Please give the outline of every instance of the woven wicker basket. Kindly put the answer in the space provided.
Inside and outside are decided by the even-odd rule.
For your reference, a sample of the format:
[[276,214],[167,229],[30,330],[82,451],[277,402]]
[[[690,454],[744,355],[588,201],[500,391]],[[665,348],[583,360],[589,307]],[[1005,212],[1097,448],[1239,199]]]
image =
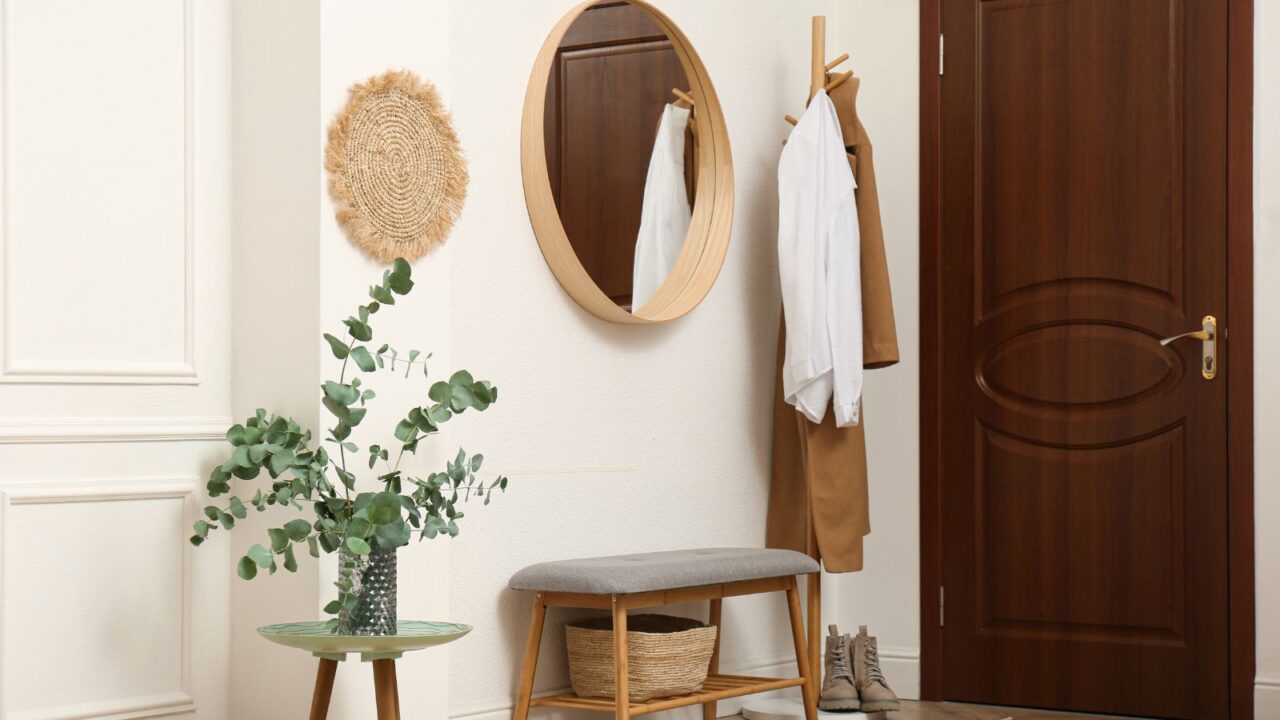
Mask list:
[[[653,614],[643,614],[628,617],[628,694],[631,702],[641,702],[654,698],[692,693],[700,690],[708,674],[710,660],[714,651],[717,629],[696,620]],[[566,640],[571,683],[574,691],[580,697],[615,697],[612,618],[604,617],[566,624]]]

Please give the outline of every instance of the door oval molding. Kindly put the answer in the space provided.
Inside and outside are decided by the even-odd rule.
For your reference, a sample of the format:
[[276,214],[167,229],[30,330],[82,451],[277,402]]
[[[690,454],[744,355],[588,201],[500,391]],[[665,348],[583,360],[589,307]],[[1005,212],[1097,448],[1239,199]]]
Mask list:
[[[1158,338],[1142,330],[1125,325],[1097,322],[1070,322],[1031,327],[1001,342],[980,358],[974,370],[976,383],[988,398],[1002,406],[1019,411],[1034,410],[1056,412],[1101,412],[1122,410],[1161,394],[1181,381],[1185,370],[1181,356],[1158,345]],[[1067,377],[1068,367],[1086,364],[1095,361],[1095,372],[1110,372],[1118,377],[1113,385],[1091,388],[1095,393],[1077,402],[1067,401],[1071,388],[1060,383],[1035,386],[1035,380]],[[1128,366],[1125,373],[1119,375],[1107,367],[1105,358],[1137,350],[1146,361],[1141,367]],[[1034,375],[1029,378],[1018,377],[1018,368],[1034,368]]]
[[616,305],[594,282],[575,253],[557,211],[549,178],[544,139],[544,116],[549,76],[560,44],[573,22],[596,1],[588,0],[573,8],[557,23],[544,42],[531,71],[523,111],[521,137],[521,166],[527,207],[533,229],[545,260],[566,292],[584,309],[603,320],[625,324],[652,324],[674,320],[692,311],[706,296],[720,273],[730,240],[734,200],[733,166],[726,121],[708,72],[687,37],[671,19],[644,0],[625,0],[645,10],[666,33],[686,73],[697,108],[692,118],[698,138],[696,191],[699,199],[694,208],[689,233],[670,275],[649,301],[634,314]]

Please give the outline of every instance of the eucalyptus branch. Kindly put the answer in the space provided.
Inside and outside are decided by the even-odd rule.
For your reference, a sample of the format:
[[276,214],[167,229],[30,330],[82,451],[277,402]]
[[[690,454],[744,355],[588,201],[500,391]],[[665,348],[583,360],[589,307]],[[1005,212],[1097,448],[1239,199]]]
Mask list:
[[[347,381],[349,367],[366,374],[399,362],[405,363],[405,378],[419,365],[427,375],[427,356],[413,349],[403,359],[395,349],[385,344],[373,351],[364,344],[373,341],[370,317],[412,290],[411,267],[399,259],[369,291],[370,302],[358,307],[355,314],[342,321],[349,337],[342,339],[327,333],[322,335],[336,359],[343,360],[338,380],[322,383],[322,404],[337,420],[326,437],[316,437],[292,419],[261,410],[226,432],[231,455],[211,471],[207,485],[209,496],[230,495],[225,504],[204,507],[205,519],[196,520],[191,543],[200,546],[216,528],[230,530],[247,515],[249,505],[261,513],[273,504],[303,511],[305,502],[315,514],[310,522],[299,517],[267,531],[268,545],[255,544],[237,562],[238,575],[251,581],[262,568],[273,574],[281,565],[291,573],[297,569],[295,546],[306,544],[312,556],[342,551],[343,562],[358,564],[358,558],[377,550],[390,551],[409,544],[416,529],[420,539],[458,534],[457,520],[464,515],[456,504],[484,494],[486,505],[493,490],[506,490],[506,477],[476,484],[482,455],[468,457],[461,449],[443,473],[433,473],[424,479],[408,476],[401,470],[405,452],[415,452],[421,440],[437,433],[441,424],[468,410],[484,411],[497,400],[497,389],[487,381],[478,381],[464,370],[431,385],[427,393],[430,403],[410,409],[393,432],[400,444],[393,464],[388,449],[378,445],[368,445],[370,471],[381,461],[387,472],[374,478],[383,482],[381,492],[353,492],[357,476],[348,469],[346,453],[360,448],[348,439],[366,415],[366,403],[375,397],[374,390],[362,387],[360,374]],[[352,608],[359,597],[346,574],[338,584],[339,597],[324,608],[331,614]],[[249,502],[231,493],[233,481],[254,482],[264,471],[273,479],[269,487],[258,489]],[[338,445],[336,456],[327,450],[328,441]],[[354,565],[343,571],[359,572]]]

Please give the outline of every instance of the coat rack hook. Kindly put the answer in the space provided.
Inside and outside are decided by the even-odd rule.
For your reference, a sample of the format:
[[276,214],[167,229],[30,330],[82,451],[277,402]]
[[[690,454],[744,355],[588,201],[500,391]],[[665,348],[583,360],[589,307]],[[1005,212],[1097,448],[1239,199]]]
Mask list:
[[852,71],[847,71],[832,78],[830,82],[825,85],[824,88],[828,93],[846,81],[850,79],[853,75]]

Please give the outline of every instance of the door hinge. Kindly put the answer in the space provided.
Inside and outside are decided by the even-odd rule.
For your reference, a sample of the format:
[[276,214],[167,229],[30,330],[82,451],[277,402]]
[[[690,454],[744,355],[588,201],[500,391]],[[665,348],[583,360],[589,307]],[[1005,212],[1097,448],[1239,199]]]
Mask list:
[[939,71],[938,73],[940,76],[944,75],[945,69],[945,35],[940,32],[938,40]]
[[940,585],[939,592],[939,627],[945,627],[945,589]]

